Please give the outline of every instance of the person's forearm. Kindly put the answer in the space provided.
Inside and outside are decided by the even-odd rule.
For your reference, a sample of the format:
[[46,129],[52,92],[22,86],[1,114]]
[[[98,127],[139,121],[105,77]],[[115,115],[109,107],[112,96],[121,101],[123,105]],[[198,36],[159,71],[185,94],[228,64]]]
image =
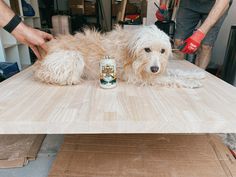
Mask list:
[[213,7],[208,16],[204,22],[199,28],[204,34],[207,34],[208,32],[220,18],[228,8],[229,6],[229,0],[216,0],[216,1]]
[[3,0],[0,0],[0,27],[4,27],[12,18],[15,14]]

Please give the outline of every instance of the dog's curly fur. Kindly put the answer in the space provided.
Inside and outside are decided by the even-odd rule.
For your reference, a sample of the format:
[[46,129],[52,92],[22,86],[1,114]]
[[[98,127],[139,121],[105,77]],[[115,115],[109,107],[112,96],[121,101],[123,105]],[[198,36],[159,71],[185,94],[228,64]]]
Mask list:
[[[158,76],[164,72],[168,62],[168,58],[172,55],[170,42],[168,36],[154,25],[150,26],[144,26],[131,31],[120,28],[122,27],[117,27],[112,31],[105,34],[102,34],[94,30],[85,30],[84,33],[78,33],[74,36],[70,35],[60,36],[47,43],[49,50],[46,56],[45,55],[43,60],[39,61],[35,64],[35,77],[40,80],[47,83],[62,85],[67,85],[78,84],[83,79],[91,80],[92,79],[99,79],[99,61],[105,56],[112,56],[116,59],[117,67],[117,75],[119,79],[124,80],[130,83],[139,84],[152,84]],[[158,71],[152,72],[151,66],[158,67]]]

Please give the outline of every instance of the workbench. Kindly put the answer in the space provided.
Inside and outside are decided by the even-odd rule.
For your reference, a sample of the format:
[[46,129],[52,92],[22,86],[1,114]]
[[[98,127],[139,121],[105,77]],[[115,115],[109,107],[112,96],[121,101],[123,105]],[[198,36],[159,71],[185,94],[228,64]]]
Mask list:
[[[151,86],[141,87],[120,82],[116,88],[112,89],[100,89],[98,81],[86,81],[79,85],[69,86],[58,86],[42,83],[34,80],[32,67],[30,67],[0,84],[0,133],[197,133],[236,132],[236,88],[208,73],[206,74],[206,78],[202,81],[203,87],[195,89],[183,88],[177,88],[155,87]],[[186,61],[174,61],[189,69],[197,67]]]

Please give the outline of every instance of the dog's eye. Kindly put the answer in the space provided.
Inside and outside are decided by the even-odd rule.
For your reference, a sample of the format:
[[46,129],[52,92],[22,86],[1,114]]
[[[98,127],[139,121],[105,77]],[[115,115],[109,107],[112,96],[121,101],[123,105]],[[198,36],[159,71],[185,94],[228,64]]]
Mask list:
[[149,48],[144,48],[144,49],[147,53],[151,52],[151,49]]
[[165,49],[161,49],[161,51],[160,51],[162,54],[165,53]]

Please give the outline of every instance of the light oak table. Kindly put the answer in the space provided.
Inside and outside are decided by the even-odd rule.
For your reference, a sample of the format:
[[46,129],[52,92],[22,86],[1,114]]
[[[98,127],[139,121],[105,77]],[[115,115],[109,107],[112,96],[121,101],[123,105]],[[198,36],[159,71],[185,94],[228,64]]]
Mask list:
[[[122,83],[118,83],[118,87],[114,89],[103,89],[99,87],[98,81],[86,81],[80,85],[72,86],[60,86],[48,85],[34,80],[33,75],[32,66],[0,84],[0,133],[203,133],[236,132],[236,88],[209,74],[202,82],[204,87],[196,89],[154,87],[150,86],[144,87],[139,87]],[[197,67],[185,61],[174,61],[187,69],[193,69]]]

